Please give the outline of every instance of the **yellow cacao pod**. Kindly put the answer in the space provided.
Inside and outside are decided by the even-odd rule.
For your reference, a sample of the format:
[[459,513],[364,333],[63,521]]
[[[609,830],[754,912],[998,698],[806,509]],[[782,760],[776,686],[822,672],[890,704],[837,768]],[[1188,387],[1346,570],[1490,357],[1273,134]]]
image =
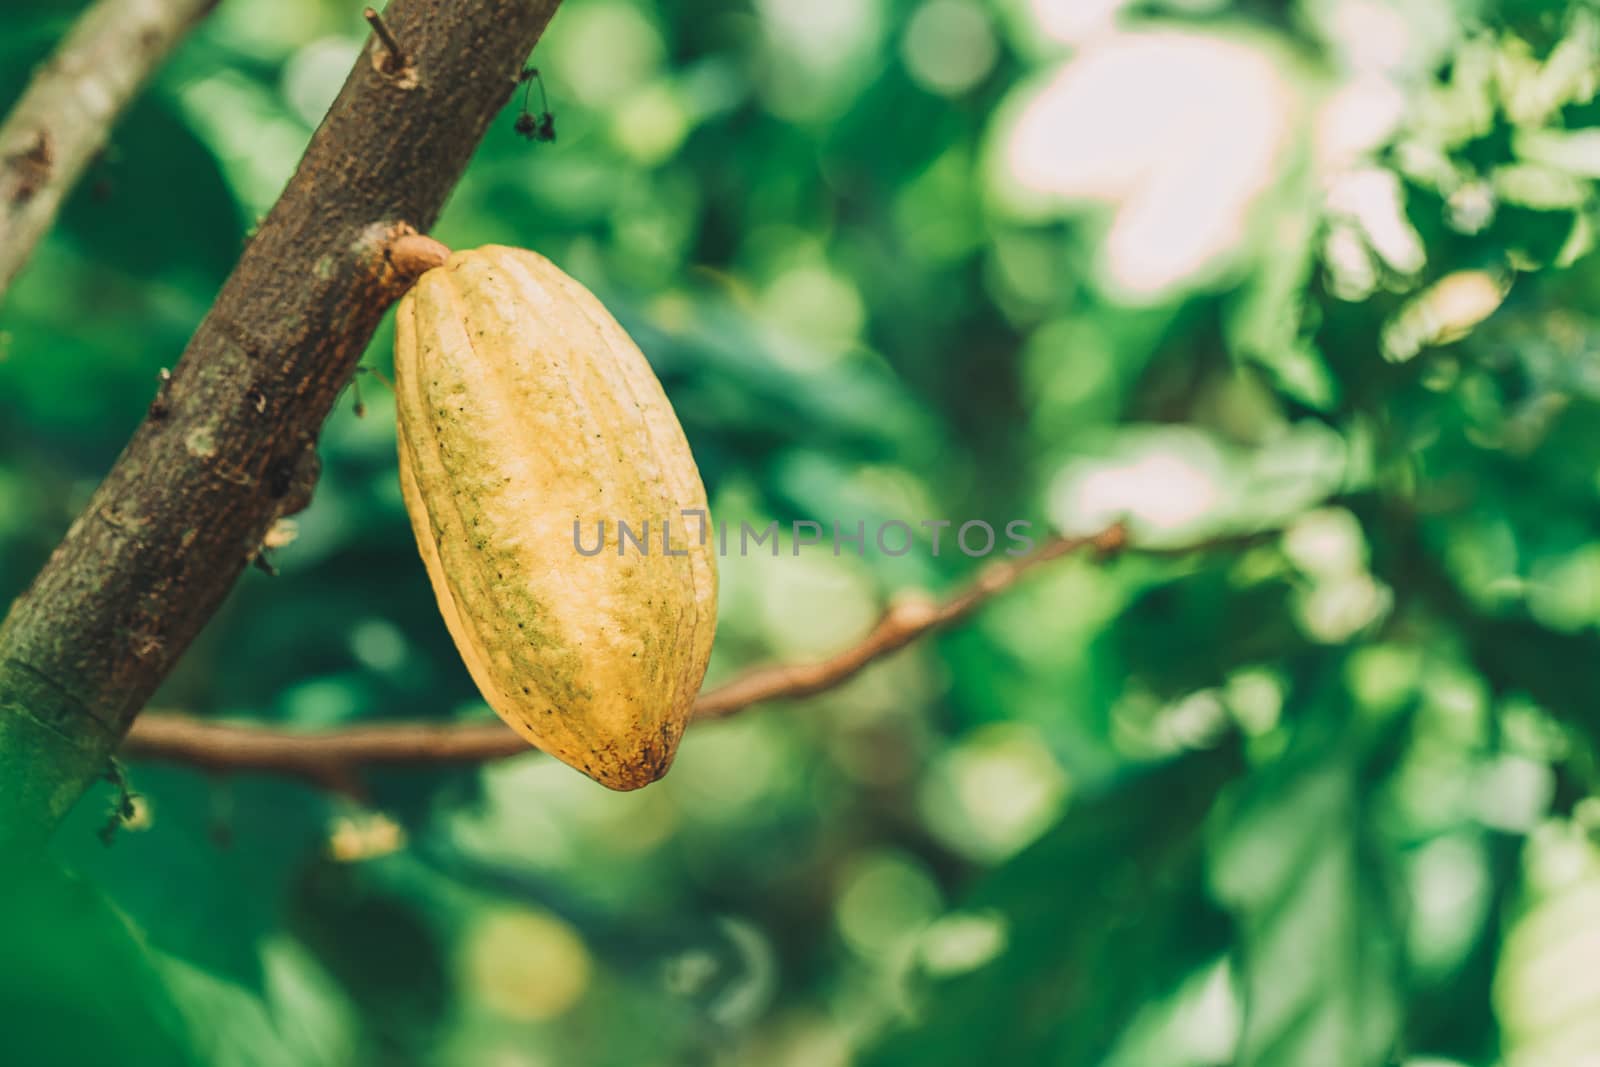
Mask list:
[[[704,489],[680,425],[641,351],[593,295],[549,261],[527,250],[491,246],[452,254],[444,265],[423,273],[398,308],[395,355],[400,480],[405,503],[444,621],[487,704],[530,742],[613,789],[634,789],[660,778],[672,761],[708,662],[715,627],[716,577]],[[619,523],[626,523],[636,539],[622,540]]]

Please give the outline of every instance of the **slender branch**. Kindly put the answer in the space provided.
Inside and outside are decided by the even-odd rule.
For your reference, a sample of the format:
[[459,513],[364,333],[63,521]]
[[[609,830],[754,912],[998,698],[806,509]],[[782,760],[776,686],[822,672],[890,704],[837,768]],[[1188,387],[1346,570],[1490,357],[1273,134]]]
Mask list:
[[[461,765],[502,759],[532,752],[528,743],[497,721],[466,723],[396,722],[301,733],[263,725],[200,719],[183,714],[150,712],[138,718],[121,752],[125,758],[183,764],[219,773],[255,772],[282,775],[339,792],[360,794],[361,770],[381,766]],[[1121,551],[1127,542],[1124,528],[1118,524],[1090,537],[1057,537],[1027,556],[990,565],[970,584],[940,603],[922,595],[898,597],[863,639],[828,659],[809,664],[760,667],[701,694],[693,710],[696,721],[719,719],[765,701],[806,698],[841,685],[870,665],[932,632],[959,623],[1038,566],[1085,548],[1103,556]]]
[[26,90],[0,128],[0,299],[53,222],[65,197],[104,144],[115,121],[157,67],[194,25],[215,6],[217,0],[99,0],[80,18],[52,56],[38,68]]
[[388,261],[384,249],[397,235],[430,226],[490,121],[513,93],[522,66],[559,0],[393,0],[383,19],[409,61],[403,77],[384,71],[382,43],[370,39],[283,194],[255,235],[122,455],[31,586],[0,625],[0,843],[44,836],[106,766],[133,719],[231,588],[276,518],[298,507],[315,475],[315,437],[384,312],[408,282]]
[[1010,589],[1018,580],[1037,566],[1086,548],[1107,556],[1124,548],[1127,540],[1124,526],[1114,525],[1095,535],[1054,538],[1033,552],[1016,560],[995,562],[986,567],[973,582],[944,602],[934,602],[924,594],[902,595],[896,599],[868,634],[857,644],[825,660],[811,664],[774,666],[756,669],[700,696],[695,705],[695,719],[714,719],[728,716],[753,704],[775,699],[801,699],[830,689],[855,676],[870,663],[904,647],[924,634],[961,622],[988,600]]
[[369,6],[363,9],[363,16],[386,48],[388,54],[383,63],[392,72],[406,67],[406,57],[403,49],[388,29],[381,16],[374,8]]

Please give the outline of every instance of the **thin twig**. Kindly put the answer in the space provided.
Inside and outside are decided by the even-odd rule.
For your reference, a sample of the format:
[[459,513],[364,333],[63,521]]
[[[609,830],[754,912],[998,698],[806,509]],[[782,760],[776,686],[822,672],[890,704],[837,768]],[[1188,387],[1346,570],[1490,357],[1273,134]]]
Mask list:
[[100,0],[78,20],[52,57],[41,65],[0,129],[0,298],[55,220],[63,199],[105,143],[113,123],[160,63],[195,24],[214,6],[217,0]]
[[[295,731],[267,725],[202,719],[180,713],[148,711],[137,719],[122,749],[123,758],[175,763],[218,773],[256,772],[285,776],[338,792],[359,794],[361,771],[382,766],[471,765],[532,752],[527,742],[497,721],[464,723],[393,722],[317,731]],[[989,565],[974,581],[943,602],[922,596],[899,596],[870,631],[854,645],[818,663],[759,667],[702,693],[693,708],[696,721],[721,719],[762,702],[803,699],[839,686],[870,665],[930,633],[961,622],[1035,568],[1069,554],[1088,549],[1104,557],[1126,549],[1126,530],[1118,524],[1090,537],[1057,537],[1025,557]],[[1154,551],[1160,555],[1202,550],[1212,544]]]
[[1108,555],[1125,547],[1126,533],[1122,525],[1115,525],[1093,536],[1055,538],[1030,554],[1011,561],[990,563],[973,582],[949,599],[938,603],[921,594],[899,596],[862,641],[818,663],[761,667],[701,695],[695,706],[695,719],[714,719],[727,716],[756,703],[777,699],[799,699],[823,692],[847,681],[872,662],[902,648],[924,634],[960,622],[988,600],[1011,588],[1021,577],[1039,565],[1086,548]]
[[364,8],[363,15],[384,47],[384,55],[380,58],[375,56],[374,61],[380,73],[396,79],[404,89],[414,88],[416,84],[416,71],[410,64],[407,54],[378,11],[369,6]]
[[363,17],[371,26],[390,54],[393,69],[400,69],[406,65],[406,57],[403,49],[383,21],[381,15],[373,8],[369,6],[363,9]]

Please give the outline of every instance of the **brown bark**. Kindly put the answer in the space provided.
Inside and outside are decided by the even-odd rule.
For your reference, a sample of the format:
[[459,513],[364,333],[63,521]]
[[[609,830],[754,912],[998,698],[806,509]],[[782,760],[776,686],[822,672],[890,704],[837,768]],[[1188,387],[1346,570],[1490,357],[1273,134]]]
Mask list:
[[406,67],[393,71],[383,44],[371,39],[281,197],[247,248],[124,452],[32,585],[0,625],[0,839],[43,836],[103,770],[134,717],[223,599],[273,521],[291,508],[312,467],[316,434],[387,307],[405,283],[383,252],[395,235],[430,226],[490,121],[512,92],[524,61],[557,7],[558,0],[394,0],[383,19],[406,53]]

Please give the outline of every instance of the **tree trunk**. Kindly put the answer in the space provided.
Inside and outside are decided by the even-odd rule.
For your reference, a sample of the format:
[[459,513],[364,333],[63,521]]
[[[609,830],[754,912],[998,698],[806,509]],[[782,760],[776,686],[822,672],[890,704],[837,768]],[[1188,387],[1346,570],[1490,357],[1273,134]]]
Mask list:
[[228,592],[275,519],[300,504],[315,475],[314,446],[319,429],[385,310],[406,283],[384,252],[394,235],[430,226],[490,121],[517,85],[518,73],[560,0],[394,0],[383,19],[403,54],[398,60],[380,40],[370,40],[279,201],[246,249],[168,380],[156,387],[148,416],[46,565],[0,626],[0,846],[43,839],[107,764],[133,719]]

